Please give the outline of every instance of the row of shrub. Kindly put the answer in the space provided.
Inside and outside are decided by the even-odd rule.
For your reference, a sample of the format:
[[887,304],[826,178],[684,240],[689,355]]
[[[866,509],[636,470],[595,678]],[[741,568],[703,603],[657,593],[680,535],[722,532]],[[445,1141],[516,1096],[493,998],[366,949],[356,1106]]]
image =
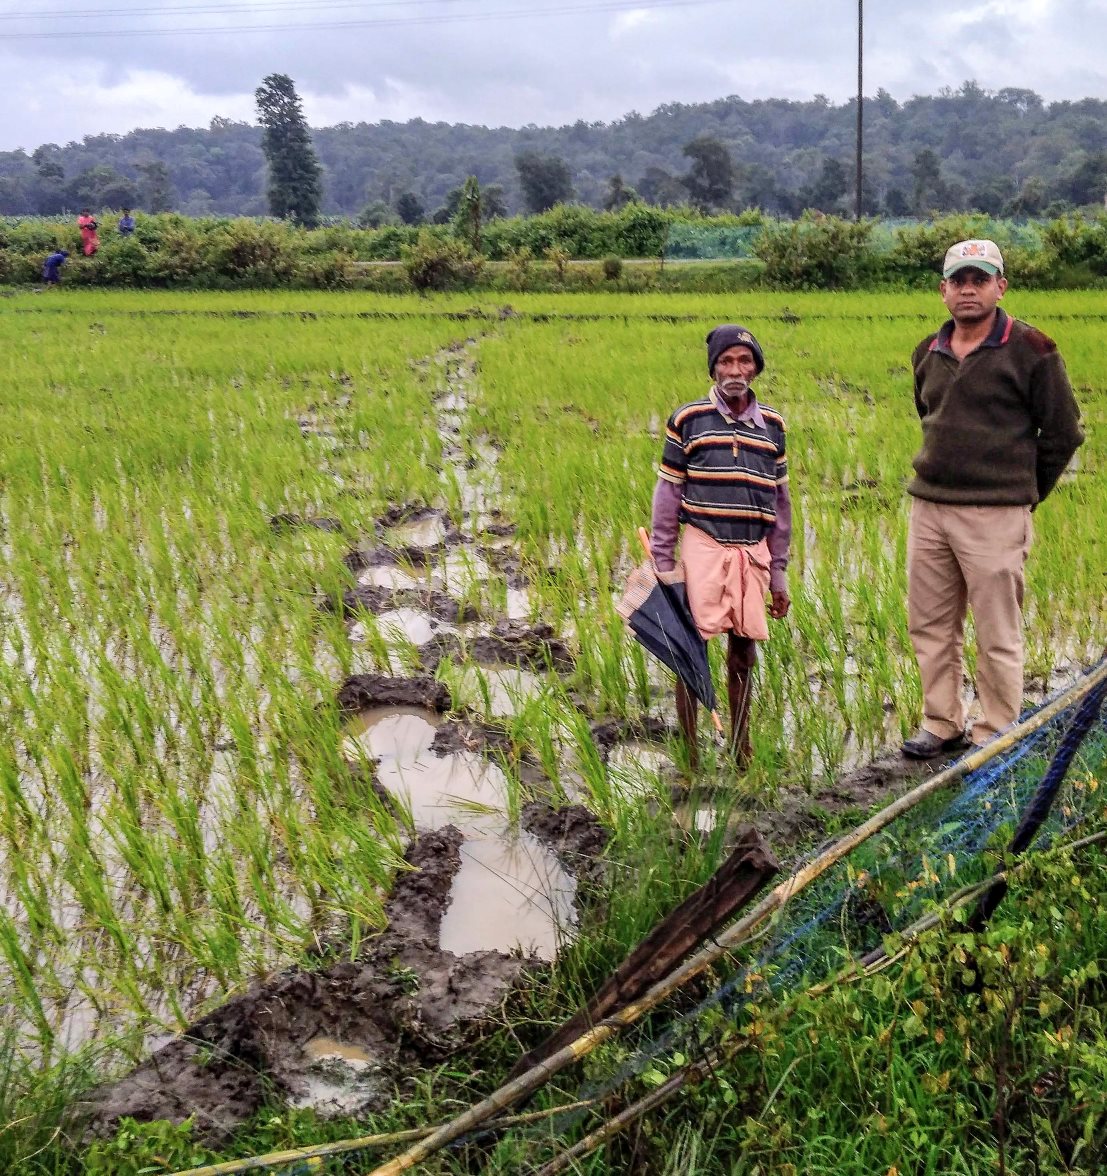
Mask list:
[[[997,222],[981,216],[959,215],[893,228],[871,220],[856,222],[811,214],[795,221],[773,221],[753,212],[737,217],[699,217],[689,210],[665,210],[634,203],[617,212],[603,213],[580,206],[560,206],[540,216],[498,219],[481,226],[478,240],[469,226],[358,228],[339,224],[311,231],[284,222],[218,218],[191,219],[175,214],[140,217],[133,237],[119,237],[112,217],[104,217],[99,252],[83,258],[76,223],[46,220],[0,221],[0,283],[37,282],[45,255],[60,247],[72,255],[63,277],[68,284],[127,286],[225,288],[290,286],[324,288],[366,287],[383,290],[456,288],[477,285],[508,289],[594,288],[601,283],[627,289],[650,288],[701,290],[745,288],[754,282],[778,289],[848,289],[879,285],[916,286],[933,283],[947,244],[966,237],[991,236],[1005,252],[1009,277],[1020,286],[1042,288],[1099,285],[1107,278],[1107,215],[1089,218],[1070,216],[1040,225]],[[668,266],[664,258],[686,256],[703,240],[731,245],[734,257],[754,255],[752,264]],[[656,267],[622,267],[626,258],[657,259]],[[365,264],[384,261],[401,263],[390,268]]]
[[960,240],[986,236],[996,241],[1004,255],[1006,277],[1022,288],[1075,288],[1102,285],[1107,277],[1107,214],[1087,219],[1075,214],[1036,226],[998,221],[979,215],[958,214],[896,229],[889,242],[878,239],[878,222],[807,216],[795,221],[765,223],[753,246],[754,253],[764,264],[762,283],[778,289],[853,289],[883,285],[912,287],[933,284],[948,245]]

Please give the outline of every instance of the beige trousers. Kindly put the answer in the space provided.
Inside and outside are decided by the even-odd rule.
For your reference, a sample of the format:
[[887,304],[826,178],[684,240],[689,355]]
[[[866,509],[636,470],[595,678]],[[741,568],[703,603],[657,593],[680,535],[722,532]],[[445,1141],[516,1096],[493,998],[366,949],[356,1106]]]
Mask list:
[[923,727],[944,740],[965,730],[963,642],[965,613],[971,606],[977,638],[977,693],[984,716],[972,726],[971,741],[980,745],[1016,720],[1022,707],[1024,650],[1022,628],[1025,562],[1032,540],[1030,506],[958,506],[912,498],[907,552],[909,632],[919,666],[923,689]]

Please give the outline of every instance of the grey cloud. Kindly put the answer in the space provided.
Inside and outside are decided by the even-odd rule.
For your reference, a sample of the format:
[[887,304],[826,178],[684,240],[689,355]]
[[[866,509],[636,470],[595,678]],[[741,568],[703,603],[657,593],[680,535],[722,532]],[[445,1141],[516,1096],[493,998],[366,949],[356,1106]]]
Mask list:
[[[295,79],[310,121],[352,121],[408,118],[515,125],[615,119],[633,108],[646,113],[662,103],[702,101],[723,96],[804,98],[818,92],[843,102],[855,88],[853,6],[835,12],[816,0],[735,11],[721,4],[654,10],[613,37],[614,13],[453,24],[440,19],[421,25],[267,33],[51,41],[4,41],[2,34],[31,25],[0,21],[0,74],[4,74],[9,108],[24,112],[0,128],[0,148],[66,140],[101,131],[123,132],[137,125],[204,125],[213,115],[252,118],[252,92],[267,72],[287,72]],[[1048,99],[1107,95],[1107,68],[1099,60],[1107,29],[1105,6],[1072,0],[1034,0],[1023,6],[938,0],[925,6],[897,0],[868,8],[866,19],[867,93],[883,86],[901,100],[974,78],[983,87],[1030,86]],[[287,14],[257,13],[258,22],[331,21],[387,14],[387,9],[316,10],[306,5]],[[483,11],[539,7],[539,0],[470,0]],[[60,0],[21,0],[20,11],[58,9]],[[200,17],[171,14],[158,18],[162,26],[199,23]],[[109,18],[137,28],[151,24],[135,15]],[[65,0],[68,12],[91,7],[96,0]],[[432,5],[401,10],[434,13]]]

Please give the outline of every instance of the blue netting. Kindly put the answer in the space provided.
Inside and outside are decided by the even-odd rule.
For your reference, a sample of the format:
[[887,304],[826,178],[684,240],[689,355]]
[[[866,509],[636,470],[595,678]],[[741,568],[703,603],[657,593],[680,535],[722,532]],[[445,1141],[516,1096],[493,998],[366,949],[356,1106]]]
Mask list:
[[[704,1014],[717,1010],[735,1017],[752,998],[788,992],[800,982],[815,983],[837,972],[848,960],[879,944],[885,932],[910,925],[945,890],[988,877],[1035,794],[1051,757],[1067,736],[1081,699],[1002,754],[952,785],[957,795],[932,797],[910,813],[910,822],[895,822],[793,899],[725,982],[658,1032],[656,1025],[639,1025],[634,1032],[634,1053],[611,1075],[582,1087],[577,1098],[604,1097],[649,1067],[653,1060],[678,1049],[692,1056],[700,1050],[699,1037]],[[1043,818],[1037,837],[1045,845],[1086,818],[1091,810],[1094,792],[1084,787],[1084,777],[1107,759],[1107,720],[1102,715],[1071,765],[1084,771],[1068,771],[1052,809]],[[578,1111],[559,1118],[560,1128],[566,1131],[581,1121],[586,1112]],[[1094,689],[1084,713],[1102,702],[1107,683]],[[1072,732],[1068,752],[1074,752],[1088,729]],[[819,853],[817,849],[794,863],[797,871]],[[1061,690],[1041,704],[1041,710],[1062,694]]]

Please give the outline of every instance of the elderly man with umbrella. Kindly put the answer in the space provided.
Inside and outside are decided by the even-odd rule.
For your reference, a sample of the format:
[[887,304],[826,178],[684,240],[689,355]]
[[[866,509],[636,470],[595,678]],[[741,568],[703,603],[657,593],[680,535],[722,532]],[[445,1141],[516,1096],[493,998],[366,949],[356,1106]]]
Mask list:
[[[704,398],[681,405],[669,418],[652,512],[651,552],[659,580],[668,585],[683,580],[692,619],[702,639],[728,634],[727,673],[731,745],[741,767],[752,758],[749,722],[752,671],[758,642],[768,639],[767,617],[784,618],[791,607],[785,578],[792,527],[783,417],[756,399],[752,384],[765,368],[762,349],[750,330],[735,324],[722,324],[707,334],[707,367],[714,382]],[[691,686],[678,675],[676,700],[678,718],[696,764],[697,702]],[[679,565],[674,553],[683,523]]]

